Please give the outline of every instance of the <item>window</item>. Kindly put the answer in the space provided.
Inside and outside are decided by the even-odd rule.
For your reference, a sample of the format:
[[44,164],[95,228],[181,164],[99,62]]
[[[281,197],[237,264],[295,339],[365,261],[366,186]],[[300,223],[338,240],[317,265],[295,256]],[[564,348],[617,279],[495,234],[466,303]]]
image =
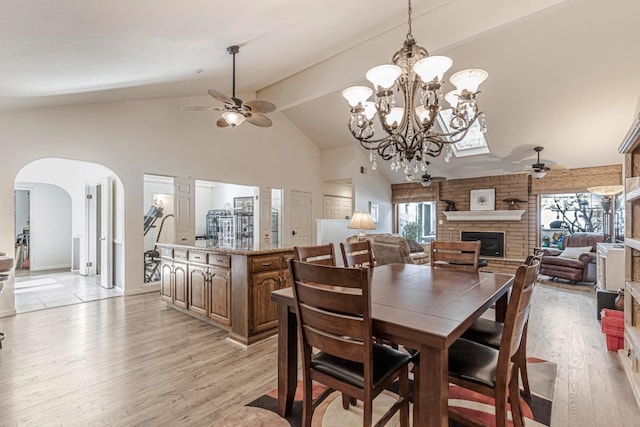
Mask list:
[[[477,119],[471,126],[463,139],[457,143],[451,146],[456,157],[462,157],[482,154],[486,154],[490,152],[485,138],[485,134],[481,131],[481,127]],[[452,132],[448,125],[451,121],[452,113],[452,109],[442,109],[438,116],[438,123],[443,132]]]
[[396,205],[397,213],[397,228],[400,235],[411,240],[415,240],[420,243],[425,243],[435,239],[436,235],[436,206],[435,202],[419,202],[415,203],[401,203]]
[[603,233],[603,219],[602,196],[591,193],[574,193],[570,194],[540,195],[541,223],[542,227],[541,240],[541,245],[545,247],[561,247],[562,240],[565,235],[580,232],[588,232]]

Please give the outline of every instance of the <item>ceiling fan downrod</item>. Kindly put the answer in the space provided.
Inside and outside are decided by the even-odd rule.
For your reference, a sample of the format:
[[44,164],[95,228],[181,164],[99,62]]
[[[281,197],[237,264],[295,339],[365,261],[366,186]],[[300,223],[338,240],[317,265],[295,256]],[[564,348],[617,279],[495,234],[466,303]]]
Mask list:
[[236,55],[239,51],[239,46],[237,45],[232,45],[227,48],[227,52],[233,56],[233,64],[232,87],[232,97],[235,103],[239,104],[238,100],[236,97],[236,64],[235,57]]

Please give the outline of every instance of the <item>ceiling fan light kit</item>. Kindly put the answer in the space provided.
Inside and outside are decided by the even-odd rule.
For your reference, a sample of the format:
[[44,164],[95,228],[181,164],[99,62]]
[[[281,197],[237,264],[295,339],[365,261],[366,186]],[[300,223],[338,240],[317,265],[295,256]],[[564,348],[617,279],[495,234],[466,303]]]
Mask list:
[[538,146],[533,148],[537,153],[537,162],[531,166],[533,170],[531,174],[533,178],[538,179],[545,177],[550,168],[540,161],[540,153],[545,147]]
[[[447,124],[449,129],[441,130],[434,126],[442,106],[442,86],[445,82],[444,75],[454,63],[450,58],[443,56],[429,56],[427,50],[417,44],[412,34],[411,1],[408,0],[408,32],[402,48],[393,55],[392,63],[374,67],[366,73],[366,79],[372,83],[373,89],[366,86],[355,86],[345,89],[342,93],[352,111],[348,126],[351,133],[369,153],[372,169],[377,170],[377,156],[391,163],[391,169],[397,172],[403,167],[406,181],[412,181],[420,169],[423,173],[427,170],[426,157],[438,157],[447,146],[446,161],[453,155],[451,145],[462,140],[472,125],[478,120],[482,132],[486,130],[483,113],[479,111],[476,100],[479,86],[489,75],[486,71],[478,69],[463,70],[452,75],[449,80],[457,88],[443,96],[452,109],[451,119]],[[375,139],[376,129],[382,128],[382,136]],[[374,101],[368,100],[374,94]],[[376,115],[379,120],[374,123]]]
[[230,126],[233,128],[241,124],[246,121],[256,126],[263,127],[271,127],[272,121],[264,114],[275,111],[276,107],[273,103],[262,100],[252,100],[245,102],[236,97],[236,75],[235,56],[239,51],[239,45],[232,45],[227,48],[227,52],[233,56],[233,67],[232,96],[230,97],[222,93],[212,89],[208,90],[209,95],[225,105],[222,107],[206,107],[202,106],[190,107],[184,107],[183,110],[193,111],[212,110],[222,111],[221,117],[216,121],[217,127],[226,127]]

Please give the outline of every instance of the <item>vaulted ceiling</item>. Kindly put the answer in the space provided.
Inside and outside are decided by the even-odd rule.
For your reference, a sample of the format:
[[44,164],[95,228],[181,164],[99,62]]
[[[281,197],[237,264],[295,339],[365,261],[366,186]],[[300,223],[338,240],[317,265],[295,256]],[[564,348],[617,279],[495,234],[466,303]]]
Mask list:
[[[204,95],[209,87],[231,93],[231,59],[225,49],[234,43],[242,46],[237,58],[237,90],[271,101],[323,150],[356,143],[347,130],[349,111],[340,93],[346,86],[364,82],[364,75],[371,66],[389,62],[392,54],[400,48],[407,31],[406,2],[382,0],[303,0],[235,1],[187,0],[172,2],[112,0],[108,2],[22,0],[18,2],[3,1],[0,8],[0,109],[9,109],[150,98]],[[544,145],[543,159],[548,164],[561,164],[572,168],[621,163],[617,148],[635,117],[640,93],[640,57],[637,53],[640,31],[636,21],[640,13],[640,2],[629,0],[602,1],[598,0],[413,0],[413,35],[432,54],[448,55],[455,61],[451,72],[471,67],[487,69],[490,78],[483,84],[479,104],[486,114],[491,154],[451,160],[434,159],[432,174],[451,178],[511,173],[530,166],[535,157],[533,146]],[[402,175],[387,173],[391,181],[402,182]]]

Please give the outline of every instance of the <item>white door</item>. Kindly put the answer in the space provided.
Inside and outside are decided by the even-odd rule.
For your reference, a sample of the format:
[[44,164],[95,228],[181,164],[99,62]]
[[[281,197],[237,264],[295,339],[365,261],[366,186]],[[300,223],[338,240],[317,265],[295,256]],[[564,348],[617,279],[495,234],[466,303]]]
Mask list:
[[113,271],[113,181],[111,177],[105,177],[100,184],[100,237],[100,255],[99,259],[100,265],[100,285],[105,288],[114,288]]
[[92,185],[85,188],[86,198],[85,214],[86,222],[86,255],[84,265],[81,265],[81,274],[89,276],[96,276],[98,271],[97,260],[97,249],[99,240],[98,231],[99,226],[98,221],[99,210],[97,208],[98,203],[97,201],[98,185]]
[[271,248],[271,234],[272,228],[271,217],[272,195],[272,189],[269,187],[260,187],[259,194],[259,234],[258,232],[259,249],[267,249]]
[[293,246],[306,246],[311,244],[311,224],[312,220],[311,205],[311,193],[293,190],[291,192],[291,225],[292,229],[291,244]]
[[175,192],[174,204],[176,243],[186,245],[195,245],[195,181],[191,178],[180,178],[176,177],[174,180]]

